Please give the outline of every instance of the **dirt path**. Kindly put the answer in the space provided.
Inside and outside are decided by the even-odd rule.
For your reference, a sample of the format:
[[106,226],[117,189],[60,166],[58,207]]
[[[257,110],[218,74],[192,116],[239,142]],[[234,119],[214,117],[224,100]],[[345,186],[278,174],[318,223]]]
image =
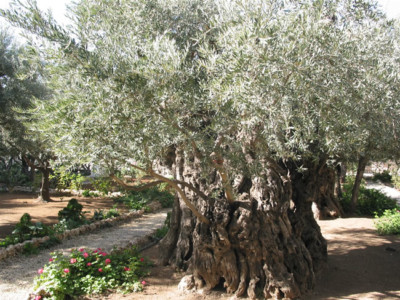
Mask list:
[[[302,299],[306,300],[349,299],[400,299],[400,236],[378,236],[374,227],[372,218],[346,218],[327,221],[319,221],[323,235],[328,241],[328,262],[326,268],[319,274],[314,291],[309,295],[305,295]],[[206,294],[181,294],[177,288],[180,280],[185,274],[176,272],[170,267],[157,266],[151,270],[151,276],[145,279],[148,285],[142,293],[131,294],[126,296],[115,294],[91,299],[124,300],[203,300],[236,299],[220,290],[216,290]],[[144,255],[156,260],[161,250],[157,246],[144,252]]]
[[[109,198],[88,198],[76,196],[54,196],[50,197],[55,201],[46,203],[38,202],[36,195],[19,193],[21,194],[9,193],[0,193],[0,238],[3,238],[11,233],[14,229],[16,222],[17,224],[24,213],[30,213],[33,222],[41,222],[48,225],[58,223],[58,212],[62,209],[67,206],[69,200],[72,198],[78,199],[79,203],[83,205],[83,211],[88,211],[87,217],[88,216],[92,215],[95,210],[104,209],[110,209],[114,204],[113,199]],[[127,209],[119,204],[118,209],[121,210]]]
[[21,300],[26,299],[29,292],[30,292],[33,279],[37,274],[37,270],[43,267],[48,261],[50,257],[50,253],[57,250],[67,252],[74,248],[89,248],[94,249],[99,247],[106,251],[110,251],[114,245],[120,247],[130,243],[134,243],[140,238],[152,233],[156,229],[162,226],[169,210],[167,209],[152,214],[148,214],[120,226],[113,227],[106,229],[102,229],[92,233],[79,236],[70,240],[64,240],[62,244],[45,251],[41,251],[40,255],[28,256],[27,257],[22,255],[12,258],[0,263],[0,300]]

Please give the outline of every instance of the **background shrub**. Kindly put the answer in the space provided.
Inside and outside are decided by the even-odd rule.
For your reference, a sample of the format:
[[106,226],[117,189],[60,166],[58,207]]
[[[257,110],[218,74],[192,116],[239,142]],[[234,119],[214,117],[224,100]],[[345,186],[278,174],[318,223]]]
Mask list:
[[118,203],[123,203],[131,209],[135,210],[139,210],[146,207],[146,205],[153,201],[159,201],[163,208],[172,207],[174,200],[174,195],[169,192],[165,187],[161,186],[160,188],[154,187],[140,192],[132,191],[128,192],[126,195],[115,199],[114,201]]
[[[360,188],[357,206],[356,209],[356,213],[360,215],[371,216],[382,216],[385,210],[398,208],[397,202],[395,200],[388,197],[381,192],[377,190],[373,189],[367,189],[365,186],[365,182],[364,180]],[[350,177],[347,182],[343,187],[343,195],[341,201],[342,207],[346,214],[351,212],[351,195],[354,179]]]
[[381,173],[377,173],[373,176],[372,180],[376,182],[377,181],[379,181],[383,183],[391,183],[392,181],[392,177],[389,172],[390,171],[384,171]]
[[375,225],[376,228],[379,234],[384,235],[400,234],[400,210],[398,209],[394,209],[390,210],[385,210],[385,211],[382,216],[376,216]]

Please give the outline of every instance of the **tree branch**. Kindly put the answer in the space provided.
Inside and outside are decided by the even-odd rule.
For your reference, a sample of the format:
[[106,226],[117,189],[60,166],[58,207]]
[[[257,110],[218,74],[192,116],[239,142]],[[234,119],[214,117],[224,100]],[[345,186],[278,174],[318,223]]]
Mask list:
[[166,182],[176,190],[180,195],[182,199],[195,216],[202,222],[206,224],[210,224],[210,221],[200,213],[197,209],[189,200],[186,196],[183,190],[174,181],[155,173],[151,168],[149,171],[150,175],[165,182]]
[[139,192],[149,188],[160,184],[164,182],[160,180],[159,180],[148,183],[147,184],[134,186],[126,184],[123,180],[119,179],[118,177],[114,175],[110,175],[110,178],[120,185],[125,189],[130,191],[134,191]]
[[[156,173],[152,169],[146,170],[142,168],[131,163],[130,164],[131,166],[148,174],[155,178],[167,183],[177,191],[186,205],[198,219],[202,222],[206,224],[210,224],[210,221],[200,213],[197,209],[190,201],[187,197],[184,192],[178,185],[178,182],[176,182],[163,176]],[[205,195],[196,189],[197,188],[191,187],[188,183],[187,187],[194,191],[196,191],[196,190],[202,194],[206,197]],[[186,182],[182,185],[186,186]],[[180,182],[179,183],[183,184]]]

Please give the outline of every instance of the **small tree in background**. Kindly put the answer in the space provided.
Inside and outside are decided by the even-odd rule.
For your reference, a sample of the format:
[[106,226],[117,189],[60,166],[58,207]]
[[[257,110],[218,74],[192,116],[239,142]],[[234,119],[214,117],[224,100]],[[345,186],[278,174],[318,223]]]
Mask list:
[[27,47],[19,47],[13,44],[11,36],[4,30],[0,30],[0,155],[3,157],[22,157],[31,168],[40,170],[43,176],[40,195],[40,198],[45,201],[50,200],[48,175],[50,171],[49,160],[51,156],[49,153],[49,145],[45,143],[41,137],[39,132],[32,130],[33,118],[31,111],[34,107],[33,101],[36,99],[43,99],[49,94],[41,79],[39,69],[41,66],[36,53]]

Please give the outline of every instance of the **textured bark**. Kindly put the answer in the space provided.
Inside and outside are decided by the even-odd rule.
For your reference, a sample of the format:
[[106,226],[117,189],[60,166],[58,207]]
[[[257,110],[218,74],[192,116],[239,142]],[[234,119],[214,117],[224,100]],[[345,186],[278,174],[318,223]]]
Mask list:
[[[241,184],[237,185],[236,198],[232,205],[226,198],[220,178],[215,171],[206,178],[200,174],[200,164],[195,157],[187,157],[177,151],[173,169],[175,178],[186,182],[201,190],[208,198],[199,197],[191,190],[184,188],[186,195],[203,215],[209,220],[211,224],[206,224],[193,217],[192,213],[183,203],[182,198],[175,204],[171,222],[171,230],[162,242],[162,247],[167,250],[161,260],[172,264],[193,274],[194,287],[210,289],[220,284],[226,288],[227,292],[234,293],[238,296],[246,294],[253,300],[256,296],[256,287],[262,288],[265,298],[297,298],[314,288],[315,273],[326,259],[326,244],[312,215],[311,206],[312,201],[303,203],[304,198],[296,197],[297,204],[292,202],[292,183],[281,168],[273,165],[266,165],[264,174],[251,178],[242,177]],[[304,193],[304,189],[294,194]]]
[[335,197],[335,180],[336,178],[335,169],[330,167],[326,165],[323,165],[318,172],[317,184],[318,188],[318,192],[317,197],[315,202],[318,210],[318,219],[322,220],[323,219],[342,217],[344,213],[336,195]]
[[356,210],[359,192],[365,169],[368,162],[368,158],[364,156],[360,156],[358,163],[357,173],[356,176],[352,191],[351,204],[351,211],[354,213]]
[[342,181],[341,183],[342,168],[341,164],[338,164],[336,167],[336,175],[335,192],[335,196],[340,199],[341,199],[343,195],[342,190]]
[[50,196],[50,179],[49,181],[50,169],[48,168],[42,168],[38,169],[40,170],[42,174],[42,178],[40,192],[39,199],[43,201],[47,202],[51,201]]

